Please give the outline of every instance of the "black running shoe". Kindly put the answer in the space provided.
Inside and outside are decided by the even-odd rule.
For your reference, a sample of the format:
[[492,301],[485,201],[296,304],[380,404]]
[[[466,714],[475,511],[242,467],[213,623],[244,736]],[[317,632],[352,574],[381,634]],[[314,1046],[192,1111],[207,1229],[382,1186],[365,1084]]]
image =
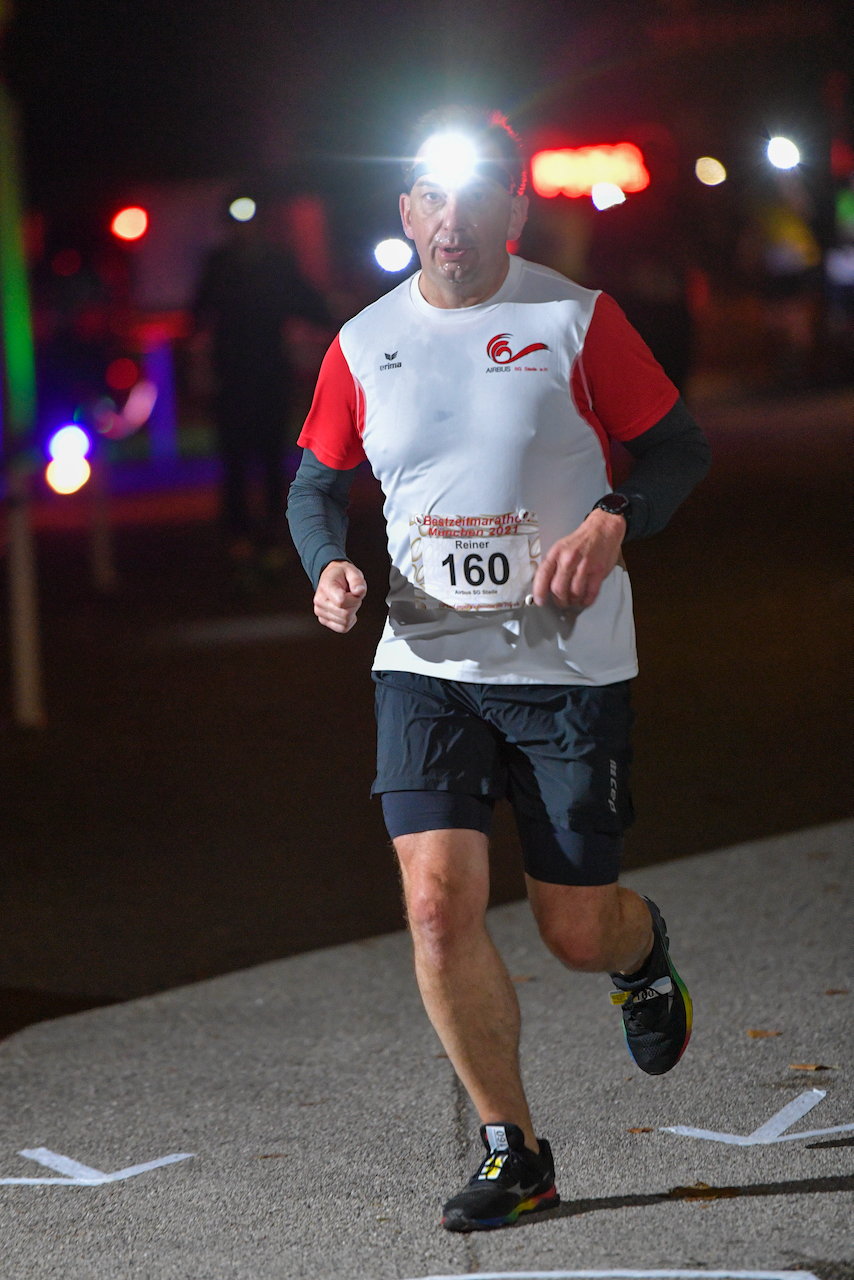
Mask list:
[[629,978],[619,973],[609,974],[618,990],[611,993],[611,1002],[622,1007],[623,1025],[629,1052],[640,1069],[651,1075],[661,1075],[672,1069],[682,1056],[690,1038],[692,1026],[692,1002],[686,986],[679,976],[670,958],[666,925],[656,905],[649,898],[644,898],[650,910],[654,933],[653,949],[642,970]]
[[446,1230],[460,1232],[494,1229],[514,1223],[521,1214],[554,1207],[560,1203],[555,1185],[554,1164],[549,1143],[538,1138],[539,1154],[525,1148],[523,1130],[512,1124],[481,1126],[480,1133],[488,1154],[466,1186],[444,1206],[442,1224]]

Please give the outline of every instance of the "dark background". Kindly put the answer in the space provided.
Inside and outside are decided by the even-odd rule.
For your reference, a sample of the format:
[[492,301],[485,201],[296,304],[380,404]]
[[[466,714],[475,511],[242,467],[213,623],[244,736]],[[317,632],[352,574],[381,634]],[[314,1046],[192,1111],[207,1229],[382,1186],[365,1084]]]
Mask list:
[[[713,472],[661,536],[626,550],[636,599],[641,672],[636,687],[636,825],[629,837],[627,863],[636,866],[850,816],[850,588],[846,551],[849,529],[851,380],[839,359],[824,361],[820,342],[795,387],[775,381],[767,349],[756,345],[756,368],[722,399],[710,393],[740,360],[733,326],[761,323],[737,250],[752,204],[769,185],[762,150],[770,133],[792,133],[803,147],[816,238],[824,248],[833,235],[830,139],[848,124],[828,86],[850,71],[850,20],[833,4],[357,4],[290,5],[269,0],[78,0],[19,3],[3,38],[4,73],[21,109],[28,201],[56,232],[96,243],[132,184],[268,174],[321,194],[328,212],[338,283],[354,296],[375,296],[389,285],[370,263],[370,246],[396,229],[397,167],[407,124],[438,100],[484,101],[507,111],[529,147],[615,141],[662,125],[677,142],[679,196],[706,233],[701,264],[720,304],[701,335],[689,401],[714,445]],[[7,680],[0,688],[0,753],[4,778],[0,859],[0,1033],[35,1019],[150,992],[289,953],[402,927],[396,873],[377,805],[367,799],[374,764],[370,659],[382,622],[386,561],[379,493],[367,474],[356,485],[350,551],[369,576],[370,593],[354,634],[196,648],[163,642],[165,628],[207,619],[310,614],[310,587],[296,564],[248,596],[235,591],[222,557],[210,477],[114,503],[120,589],[105,597],[88,580],[85,495],[35,504],[49,724],[29,733],[12,726]],[[506,902],[524,892],[511,816],[503,812],[495,839],[493,900]],[[731,173],[726,192],[698,191],[691,167],[699,154],[719,155]]]

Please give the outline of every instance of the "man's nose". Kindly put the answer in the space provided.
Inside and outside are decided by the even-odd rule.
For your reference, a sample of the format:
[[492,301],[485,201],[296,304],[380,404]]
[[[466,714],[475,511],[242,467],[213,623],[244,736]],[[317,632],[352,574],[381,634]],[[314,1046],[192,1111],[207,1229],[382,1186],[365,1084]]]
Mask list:
[[468,225],[468,216],[467,203],[462,193],[451,190],[447,196],[443,212],[443,229],[447,231],[459,230]]

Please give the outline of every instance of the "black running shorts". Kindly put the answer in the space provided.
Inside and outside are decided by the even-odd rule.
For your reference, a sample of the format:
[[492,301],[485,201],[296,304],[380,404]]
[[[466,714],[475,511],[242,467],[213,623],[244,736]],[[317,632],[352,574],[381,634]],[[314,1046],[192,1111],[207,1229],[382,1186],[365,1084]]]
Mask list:
[[602,686],[554,685],[487,685],[453,681],[406,672],[375,671],[379,766],[371,794],[380,795],[391,838],[419,831],[464,828],[489,832],[495,801],[506,795],[514,810],[527,874],[544,882],[573,885],[611,884],[618,878],[624,832],[634,817],[629,789],[631,708],[629,681]]

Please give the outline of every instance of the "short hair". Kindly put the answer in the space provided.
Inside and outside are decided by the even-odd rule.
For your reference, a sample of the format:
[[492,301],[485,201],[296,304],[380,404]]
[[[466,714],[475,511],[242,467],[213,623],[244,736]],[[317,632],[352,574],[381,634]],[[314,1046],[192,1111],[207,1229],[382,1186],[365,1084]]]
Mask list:
[[447,105],[432,110],[419,117],[409,134],[407,153],[403,168],[406,187],[411,189],[415,158],[421,145],[432,135],[439,132],[459,131],[470,135],[477,141],[488,141],[495,146],[512,181],[511,194],[520,195],[524,192],[527,178],[521,142],[503,114],[497,111],[470,106]]

